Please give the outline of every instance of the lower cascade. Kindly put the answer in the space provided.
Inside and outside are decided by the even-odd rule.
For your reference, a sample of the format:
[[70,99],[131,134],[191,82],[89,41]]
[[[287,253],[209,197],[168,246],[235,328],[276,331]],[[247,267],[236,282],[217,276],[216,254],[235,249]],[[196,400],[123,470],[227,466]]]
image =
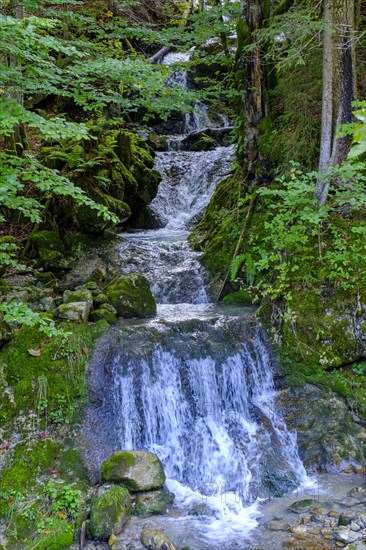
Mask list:
[[[276,409],[272,372],[272,362],[265,336],[251,315],[243,315],[242,311],[209,305],[184,307],[175,306],[160,306],[157,318],[149,321],[125,321],[106,335],[91,367],[91,389],[94,403],[90,430],[96,439],[93,453],[99,448],[99,462],[115,450],[145,449],[156,453],[164,464],[168,489],[176,495],[175,503],[195,516],[203,539],[215,542],[237,540],[250,533],[256,526],[259,513],[259,499],[273,495],[278,496],[295,488],[307,478],[297,453],[296,438],[287,429]],[[99,364],[103,355],[103,369],[95,368]]]

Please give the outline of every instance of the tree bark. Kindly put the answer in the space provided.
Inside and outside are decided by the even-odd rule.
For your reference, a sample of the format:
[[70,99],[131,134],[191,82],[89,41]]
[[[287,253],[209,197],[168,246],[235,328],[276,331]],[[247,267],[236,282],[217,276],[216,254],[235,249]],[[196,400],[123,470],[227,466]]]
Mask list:
[[[350,137],[337,138],[337,131],[340,125],[352,121],[352,102],[355,98],[355,63],[354,40],[355,11],[354,0],[324,0],[324,28],[323,51],[323,79],[321,140],[319,162],[319,172],[324,174],[328,172],[330,166],[340,164],[346,160],[351,143]],[[322,205],[326,202],[330,184],[329,180],[325,178],[319,178],[315,195]]]
[[249,56],[243,101],[244,107],[244,114],[246,121],[246,131],[245,162],[247,166],[248,177],[252,179],[256,179],[256,171],[260,162],[260,157],[258,147],[258,138],[259,134],[258,125],[261,119],[268,114],[268,109],[265,91],[263,68],[261,53],[256,33],[261,28],[264,17],[265,7],[263,0],[247,0],[246,11],[246,21],[250,35],[250,41],[252,48]]

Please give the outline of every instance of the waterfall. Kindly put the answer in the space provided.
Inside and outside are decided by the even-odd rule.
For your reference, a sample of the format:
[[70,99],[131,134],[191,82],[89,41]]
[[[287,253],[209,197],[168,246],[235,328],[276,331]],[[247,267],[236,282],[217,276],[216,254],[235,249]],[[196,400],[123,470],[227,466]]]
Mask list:
[[[103,337],[89,365],[91,398],[86,429],[89,439],[89,459],[97,465],[114,450],[147,449],[157,454],[164,464],[168,488],[177,495],[175,502],[185,518],[184,529],[192,530],[195,549],[216,548],[235,549],[257,527],[261,499],[293,490],[308,479],[298,455],[295,435],[288,432],[284,422],[276,408],[272,358],[269,344],[251,309],[237,306],[211,304],[206,289],[208,275],[199,261],[199,254],[191,250],[187,241],[188,230],[202,213],[218,184],[229,170],[232,157],[232,147],[218,147],[207,152],[171,151],[156,153],[156,167],[164,176],[151,208],[161,223],[161,229],[125,233],[118,249],[122,273],[139,271],[149,279],[158,305],[157,318],[148,320],[122,320]],[[181,54],[170,54],[164,59],[167,64],[175,62]],[[181,71],[175,78],[185,85],[187,76]],[[175,141],[184,139],[186,135],[174,136]]]

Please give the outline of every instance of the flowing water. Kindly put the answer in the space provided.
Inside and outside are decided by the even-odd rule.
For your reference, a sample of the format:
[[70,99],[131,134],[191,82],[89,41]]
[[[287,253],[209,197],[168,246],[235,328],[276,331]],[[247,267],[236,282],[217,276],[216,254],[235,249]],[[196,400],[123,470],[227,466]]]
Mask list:
[[[122,272],[143,272],[150,281],[158,306],[158,313],[155,319],[122,321],[103,338],[90,365],[90,394],[89,431],[93,446],[90,455],[97,465],[113,451],[123,449],[146,449],[156,453],[162,460],[167,476],[167,487],[176,494],[175,506],[179,517],[170,520],[181,525],[181,532],[189,530],[189,543],[196,549],[217,548],[245,548],[245,542],[259,523],[261,500],[269,495],[281,495],[307,481],[306,473],[298,456],[295,435],[288,432],[282,419],[276,410],[272,358],[265,335],[255,319],[251,308],[211,304],[205,288],[207,275],[199,262],[199,255],[191,250],[187,241],[188,231],[203,211],[219,182],[229,169],[233,154],[230,147],[220,147],[208,152],[172,151],[157,153],[156,167],[164,175],[159,191],[151,207],[163,226],[158,230],[124,233],[119,249]],[[181,534],[178,544],[188,539]],[[174,137],[175,141],[183,139],[183,135]]]

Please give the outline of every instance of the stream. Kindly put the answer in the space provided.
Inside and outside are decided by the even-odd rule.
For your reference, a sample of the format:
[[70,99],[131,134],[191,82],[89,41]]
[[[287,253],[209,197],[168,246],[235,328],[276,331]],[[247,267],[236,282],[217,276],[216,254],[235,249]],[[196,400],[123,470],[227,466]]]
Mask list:
[[[142,547],[136,534],[146,522],[164,530],[179,548],[186,545],[195,550],[218,549],[230,550],[248,548],[259,539],[266,548],[276,548],[271,532],[261,530],[265,513],[273,517],[284,511],[289,500],[316,491],[327,497],[326,485],[308,477],[298,454],[295,433],[290,433],[276,407],[276,395],[273,379],[275,367],[269,343],[251,308],[212,303],[206,289],[209,278],[199,261],[199,254],[190,249],[187,239],[188,233],[207,205],[217,185],[228,173],[232,160],[232,147],[218,147],[207,152],[179,151],[179,143],[189,133],[207,126],[210,118],[201,105],[194,117],[188,116],[184,134],[169,137],[167,151],[157,153],[155,167],[164,175],[158,194],[150,206],[161,225],[160,229],[125,232],[118,248],[122,273],[141,272],[149,279],[158,307],[157,317],[146,320],[122,320],[102,338],[89,365],[91,402],[86,428],[89,440],[88,460],[98,465],[116,450],[146,449],[155,453],[162,459],[167,477],[167,488],[175,494],[175,502],[168,515],[144,520],[133,518],[126,527],[123,536],[134,550]],[[174,62],[173,53],[166,63]],[[181,73],[176,77],[184,80],[185,75]],[[276,500],[275,511],[270,505]]]

